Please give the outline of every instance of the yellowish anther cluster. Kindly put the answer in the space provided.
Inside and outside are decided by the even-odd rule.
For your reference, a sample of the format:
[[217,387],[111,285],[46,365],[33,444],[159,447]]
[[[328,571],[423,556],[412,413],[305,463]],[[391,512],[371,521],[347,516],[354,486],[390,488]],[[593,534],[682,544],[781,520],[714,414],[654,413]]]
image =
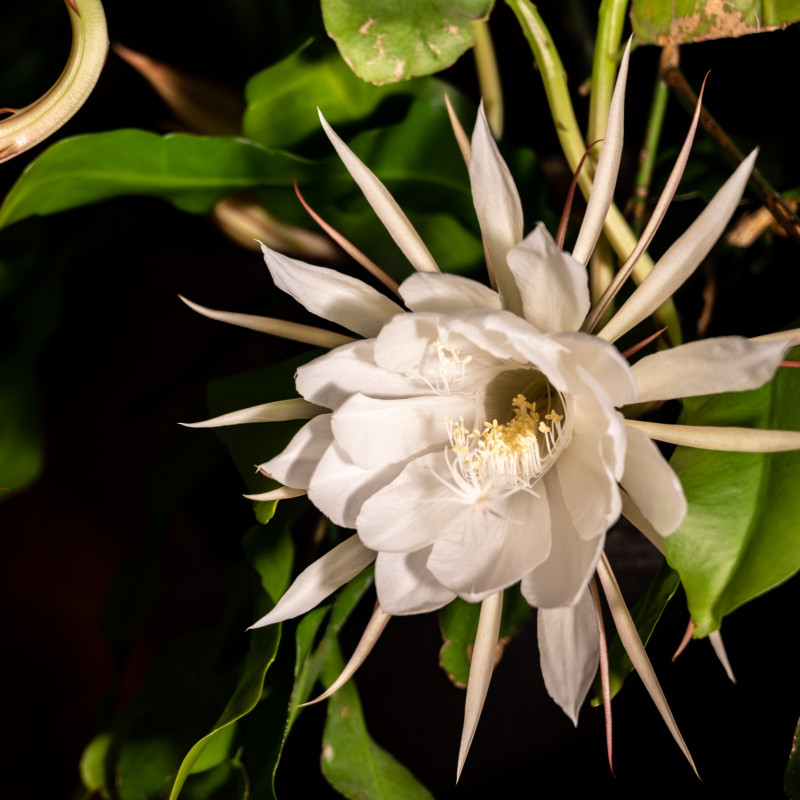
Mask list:
[[466,365],[472,361],[472,355],[462,355],[458,348],[453,347],[448,341],[435,340],[430,343],[435,352],[438,363],[435,367],[431,367],[427,369],[426,383],[437,391],[450,391],[452,387],[462,381],[464,377]]
[[520,482],[529,483],[542,475],[556,455],[558,441],[562,430],[563,415],[551,409],[544,417],[550,424],[543,421],[536,409],[536,403],[530,403],[522,393],[512,399],[513,417],[506,423],[500,425],[496,419],[484,422],[483,429],[468,430],[462,418],[457,422],[447,419],[452,450],[459,456],[459,463],[463,472],[470,477],[476,477],[481,481],[499,477],[512,486]]

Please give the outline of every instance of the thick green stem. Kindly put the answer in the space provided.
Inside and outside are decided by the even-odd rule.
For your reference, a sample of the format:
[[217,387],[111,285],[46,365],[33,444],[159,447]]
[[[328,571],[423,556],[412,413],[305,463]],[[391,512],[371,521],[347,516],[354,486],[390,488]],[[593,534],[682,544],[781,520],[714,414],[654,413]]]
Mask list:
[[488,121],[494,137],[498,140],[502,138],[504,123],[504,107],[502,89],[495,52],[487,21],[473,22],[475,37],[474,55],[479,83]]
[[[561,146],[571,170],[575,172],[586,148],[574,112],[567,85],[566,74],[551,37],[535,6],[528,0],[505,0],[515,14],[532,49],[535,61],[543,80],[551,112]],[[637,238],[618,208],[612,204],[605,221],[604,232],[619,259],[623,262],[636,246]],[[668,326],[673,344],[679,344],[681,339],[679,318],[672,299],[668,299],[654,314],[661,326]],[[639,260],[633,272],[634,279],[638,284],[649,274],[653,265],[652,259],[645,253]],[[587,169],[586,163],[579,176],[579,185],[584,196],[588,198],[592,185],[592,170]]]

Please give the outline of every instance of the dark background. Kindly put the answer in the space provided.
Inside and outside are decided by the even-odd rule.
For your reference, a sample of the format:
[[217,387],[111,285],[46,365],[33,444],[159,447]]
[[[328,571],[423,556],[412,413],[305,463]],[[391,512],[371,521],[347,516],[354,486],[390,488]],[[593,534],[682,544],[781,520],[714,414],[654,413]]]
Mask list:
[[[0,504],[4,717],[7,738],[0,788],[4,797],[79,797],[77,764],[81,751],[109,709],[123,705],[166,647],[180,636],[218,621],[229,565],[240,558],[239,538],[252,519],[238,477],[211,433],[180,429],[177,421],[204,418],[206,383],[302,351],[294,344],[211,323],[191,313],[175,298],[179,292],[218,307],[282,316],[294,313],[272,287],[260,256],[236,248],[206,220],[182,214],[164,202],[128,198],[19,225],[0,233],[0,256],[13,262],[42,329],[42,345],[36,365],[46,461],[34,486]],[[729,685],[707,642],[694,642],[674,665],[669,660],[688,622],[684,599],[675,598],[653,639],[651,658],[704,781],[697,782],[635,676],[615,701],[615,778],[608,773],[601,710],[585,708],[577,731],[547,696],[540,676],[533,623],[510,645],[496,673],[460,786],[453,788],[464,695],[452,687],[436,664],[440,638],[435,615],[395,620],[357,677],[372,735],[441,798],[536,797],[782,797],[782,775],[800,708],[795,650],[798,585],[797,578],[727,618],[723,633],[739,684]],[[153,6],[110,0],[105,4],[112,40],[240,89],[248,77],[292,49],[320,24],[314,3],[296,4],[290,13],[280,3],[167,0]],[[743,149],[761,143],[760,164],[781,191],[800,185],[795,132],[790,122],[800,25],[783,32],[683,47],[683,68],[694,86],[713,67],[707,103]],[[0,38],[0,105],[24,105],[49,88],[67,59],[69,32],[66,14],[58,0],[36,0],[4,10]],[[710,333],[756,334],[784,326],[796,316],[797,250],[788,241],[774,238],[758,252],[758,274],[745,301],[723,277]],[[557,161],[559,151],[531,55],[509,11],[500,3],[493,18],[508,102],[508,140]],[[140,77],[112,53],[94,95],[58,136],[130,126],[163,131],[171,115]],[[152,542],[156,525],[164,566],[132,613],[143,623],[129,642],[109,645],[101,611],[115,576]],[[283,798],[332,796],[317,768],[324,709],[303,713],[288,746],[277,784]],[[646,545],[623,529],[610,535],[609,551],[627,594],[634,600],[656,566]],[[539,9],[552,28],[576,91],[588,71],[567,35],[571,14],[562,3],[542,2]],[[628,97],[645,109],[655,74],[656,50],[635,54]],[[158,486],[181,486],[195,472],[198,486],[176,494],[171,510],[153,523]],[[476,98],[471,60],[468,55],[445,76]],[[38,149],[0,167],[0,190],[6,191]],[[677,142],[688,121],[683,110],[671,101],[665,137]],[[344,647],[353,647],[373,602],[368,597],[344,633]],[[628,141],[640,142],[642,122],[629,101]],[[552,168],[551,203],[557,211],[562,201],[558,168]],[[13,347],[16,332],[0,317],[1,348]],[[698,304],[696,286],[683,298],[690,320]],[[745,253],[733,259],[734,270],[755,269]]]

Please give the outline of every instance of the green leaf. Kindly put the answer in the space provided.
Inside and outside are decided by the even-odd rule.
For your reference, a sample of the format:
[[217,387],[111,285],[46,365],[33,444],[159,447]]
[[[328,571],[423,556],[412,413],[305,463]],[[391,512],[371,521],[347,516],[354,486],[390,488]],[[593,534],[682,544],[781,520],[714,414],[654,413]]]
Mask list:
[[79,765],[81,780],[85,788],[91,792],[99,793],[103,796],[109,796],[110,790],[107,781],[106,764],[113,736],[108,732],[104,732],[95,736],[84,749]]
[[[719,452],[678,447],[670,461],[682,481],[689,508],[682,526],[664,541],[668,563],[680,573],[698,638],[719,629],[723,617],[739,606],[780,583],[800,569],[800,537],[796,534],[800,510],[800,451],[772,454]],[[800,373],[795,369],[779,369],[776,378],[758,390],[686,399],[683,423],[694,425],[713,425],[800,430]]]
[[635,37],[640,44],[653,44],[664,46],[722,38],[731,38],[749,34],[784,28],[800,19],[800,8],[795,0],[727,0],[723,3],[716,0],[633,0],[631,16]]
[[322,48],[312,47],[310,40],[296,52],[274,65],[258,73],[248,82],[245,92],[248,104],[243,120],[243,131],[247,137],[269,147],[288,148],[312,135],[322,133],[317,108],[321,109],[328,122],[334,125],[362,120],[372,113],[384,99],[399,92],[409,92],[412,88],[408,85],[379,88],[357,78],[335,50],[326,48],[322,57],[314,58],[314,52]]
[[[664,562],[646,591],[630,609],[639,636],[643,644],[647,644],[666,606],[675,594],[679,585],[679,575]],[[610,697],[614,697],[622,687],[628,675],[634,668],[617,633],[608,647]],[[594,681],[592,705],[596,706],[602,704],[602,689],[599,675]]]
[[243,765],[236,757],[222,762],[213,767],[199,774],[190,775],[184,787],[182,794],[183,800],[248,800],[250,793],[249,779]]
[[[236,722],[255,708],[261,696],[266,674],[276,656],[281,629],[279,624],[250,631],[250,648],[237,686],[227,705],[210,732],[194,744],[181,763],[170,793],[170,800],[176,800],[189,774],[217,766],[227,757],[233,737],[233,729]],[[280,596],[290,568],[293,550],[286,530],[254,526],[247,534],[245,547],[256,569],[263,568],[259,571],[263,586],[272,597]],[[269,565],[271,561],[281,562],[281,568]]]
[[[433,796],[413,775],[370,737],[366,728],[359,696],[352,679],[343,686],[329,699],[323,741],[321,764],[325,777],[337,791],[351,800],[433,800]],[[337,641],[332,639],[322,672],[323,683],[327,686],[332,684],[344,668],[344,662]]]
[[473,22],[487,19],[494,0],[454,0],[445,4],[427,0],[407,0],[402,3],[387,3],[382,0],[322,0],[323,19],[327,32],[337,44],[343,58],[360,78],[379,85],[437,72],[449,66],[474,44]]
[[787,796],[792,800],[800,800],[800,723],[798,723],[793,739],[790,755],[784,775],[784,789]]
[[[440,611],[440,624],[443,640],[439,658],[440,665],[452,683],[461,689],[466,687],[469,675],[471,654],[476,635],[480,610],[480,603],[469,603],[457,597],[454,601]],[[533,610],[524,599],[518,585],[505,591],[500,631],[502,644],[513,637],[532,614]]]
[[46,215],[124,195],[148,195],[167,199],[180,208],[193,213],[206,213],[219,198],[236,190],[269,186],[291,187],[293,176],[302,170],[304,163],[285,153],[273,152],[244,140],[221,137],[203,137],[181,134],[162,136],[140,130],[125,129],[103,133],[82,135],[57,142],[36,158],[14,185],[0,208],[0,229],[32,215]]

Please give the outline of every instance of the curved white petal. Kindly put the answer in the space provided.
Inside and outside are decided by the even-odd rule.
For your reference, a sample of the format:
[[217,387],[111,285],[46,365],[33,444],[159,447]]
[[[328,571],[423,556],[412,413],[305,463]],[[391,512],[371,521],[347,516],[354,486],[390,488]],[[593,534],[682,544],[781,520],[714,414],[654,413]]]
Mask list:
[[299,575],[271,611],[255,623],[250,628],[257,628],[296,617],[312,609],[337,589],[357,575],[375,559],[376,554],[364,546],[355,534],[314,562]]
[[359,534],[366,545],[375,550],[400,553],[416,551],[429,546],[451,528],[460,529],[468,525],[471,512],[469,501],[456,493],[454,489],[436,477],[448,472],[444,453],[438,452],[425,455],[410,462],[394,481],[364,501],[356,522]]
[[259,467],[260,470],[287,486],[300,489],[308,489],[313,474],[325,451],[333,441],[330,425],[331,414],[324,414],[313,419],[301,428],[282,452]]
[[342,326],[365,337],[375,336],[391,317],[404,311],[399,305],[362,281],[334,270],[307,264],[274,251],[261,244],[262,251],[275,285],[298,301],[311,313]]
[[488,689],[495,662],[502,612],[503,594],[500,592],[485,599],[482,603],[477,632],[472,654],[465,704],[465,713],[459,752],[456,781],[459,779],[477,727]]
[[383,609],[394,615],[404,615],[422,613],[437,610],[453,600],[457,596],[453,592],[441,585],[427,569],[426,564],[430,547],[410,553],[400,553],[380,552],[376,560],[375,569],[375,583],[379,601]]
[[575,258],[559,249],[543,223],[538,223],[531,233],[507,253],[507,262],[520,293],[524,318],[544,333],[559,331],[578,331],[590,307],[587,270]]
[[394,480],[404,467],[404,462],[386,465],[370,470],[363,469],[354,464],[346,455],[336,441],[325,451],[311,477],[308,492],[310,501],[335,524],[348,528],[356,528],[356,520],[364,502],[374,494]]
[[792,341],[753,341],[740,337],[728,336],[697,341],[646,356],[632,366],[632,371],[639,387],[639,402],[645,402],[752,389],[764,385],[774,374]]
[[406,398],[401,402],[370,398],[360,394],[354,394],[334,412],[332,419],[333,434],[339,444],[353,462],[364,469],[374,469],[387,464],[401,461],[436,445],[445,448],[450,438],[446,418],[457,420],[463,416],[468,427],[473,426],[474,404],[473,398],[454,395],[443,398],[437,395]]
[[520,295],[506,260],[507,253],[521,241],[523,236],[523,217],[521,204],[517,190],[510,172],[500,153],[489,127],[482,103],[472,137],[472,151],[469,167],[473,201],[483,238],[488,259],[504,308],[518,315],[522,313]]
[[650,315],[683,284],[707,255],[722,233],[738,204],[755,162],[757,151],[753,151],[738,167],[695,221],[667,251],[655,265],[652,270],[608,323],[597,335],[609,341],[614,341]]
[[605,539],[604,534],[590,540],[582,539],[575,528],[563,497],[561,485],[556,470],[551,470],[543,479],[546,486],[551,519],[552,535],[551,549],[547,559],[523,578],[520,587],[523,595],[529,604],[538,608],[554,608],[572,605],[578,601],[586,589],[601,553]]
[[687,504],[681,483],[671,466],[646,434],[636,428],[628,427],[625,469],[620,482],[623,488],[630,496],[636,506],[660,535],[665,536],[677,529],[684,517],[687,509]]
[[626,426],[637,428],[653,439],[673,444],[712,450],[735,452],[782,452],[800,449],[800,431],[770,430],[735,427],[693,426],[648,422],[640,420],[626,420]]
[[445,535],[435,540],[427,564],[429,569],[441,583],[469,602],[478,602],[492,594],[515,583],[547,559],[551,548],[551,522],[548,499],[544,486],[541,482],[536,486],[537,495],[522,490],[497,498],[488,497],[481,503],[474,503],[468,506],[469,514],[460,516],[457,524],[451,523]]
[[391,236],[414,267],[421,271],[438,272],[439,268],[417,232],[397,203],[379,179],[362,162],[333,130],[324,118],[320,110],[319,117],[326,134],[336,150],[341,160],[363,192],[365,197]]
[[246,494],[242,496],[248,499],[261,502],[288,499],[292,499],[307,494],[306,490],[300,489],[294,489],[285,485],[276,489],[266,492],[258,494]]
[[662,555],[666,554],[662,536],[658,533],[624,489],[620,489],[620,495],[622,502],[622,513],[651,543]]
[[408,308],[415,312],[431,312],[446,313],[474,309],[500,310],[502,306],[498,293],[478,282],[459,275],[444,273],[437,274],[429,273],[414,273],[403,281],[399,288],[399,293]]
[[537,632],[542,674],[548,694],[562,709],[577,728],[578,714],[598,668],[600,652],[599,632],[591,593],[587,589],[575,605],[561,608],[539,608],[537,615]]
[[211,428],[251,423],[310,419],[324,412],[324,408],[313,404],[302,398],[292,398],[286,400],[276,401],[231,412],[206,420],[194,423],[178,423],[182,426],[192,428]]
[[584,218],[573,251],[574,258],[585,266],[594,249],[604,224],[607,213],[613,199],[623,144],[624,122],[624,100],[631,43],[630,39],[623,54],[609,110],[608,122],[596,171]]
[[392,372],[376,366],[374,353],[375,340],[358,340],[325,354],[299,367],[295,377],[298,392],[311,402],[330,409],[336,409],[357,391],[371,397],[386,399],[407,397],[430,392],[427,386],[421,386],[406,375]]

